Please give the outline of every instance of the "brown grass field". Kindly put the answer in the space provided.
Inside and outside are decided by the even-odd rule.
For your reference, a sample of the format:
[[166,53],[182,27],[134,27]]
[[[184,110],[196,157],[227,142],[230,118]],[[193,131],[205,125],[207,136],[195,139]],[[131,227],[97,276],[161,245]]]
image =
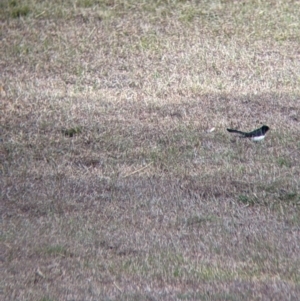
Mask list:
[[[257,1],[101,0],[51,1],[33,0],[0,0],[0,211],[0,299],[49,301],[118,300],[300,300],[300,1]],[[264,124],[270,127],[265,140],[258,143],[237,137],[225,130],[229,127],[250,131]]]

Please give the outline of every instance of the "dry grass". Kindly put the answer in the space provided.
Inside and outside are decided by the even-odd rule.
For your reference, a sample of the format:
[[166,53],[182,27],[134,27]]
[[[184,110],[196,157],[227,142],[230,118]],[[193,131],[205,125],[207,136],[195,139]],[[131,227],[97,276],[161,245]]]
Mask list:
[[[1,36],[0,169],[1,226],[0,247],[1,272],[0,295],[3,300],[290,300],[298,300],[300,293],[300,171],[299,167],[300,149],[300,53],[300,6],[298,1],[114,1],[79,0],[75,1],[23,1],[5,0],[0,3]],[[226,132],[227,126],[250,130],[266,123],[271,129],[263,143],[255,143],[233,137]]]

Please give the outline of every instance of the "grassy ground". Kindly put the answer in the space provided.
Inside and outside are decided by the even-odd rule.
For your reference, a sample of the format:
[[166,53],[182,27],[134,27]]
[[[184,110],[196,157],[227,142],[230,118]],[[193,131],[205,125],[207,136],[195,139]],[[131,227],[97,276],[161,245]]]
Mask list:
[[[0,4],[1,35],[0,50],[0,183],[1,215],[0,254],[1,267],[0,294],[2,300],[298,300],[300,291],[300,53],[300,5],[298,1],[163,1],[82,0],[74,1],[3,0]],[[227,127],[251,130],[266,123],[271,128],[264,142],[256,143],[234,137],[226,131]]]

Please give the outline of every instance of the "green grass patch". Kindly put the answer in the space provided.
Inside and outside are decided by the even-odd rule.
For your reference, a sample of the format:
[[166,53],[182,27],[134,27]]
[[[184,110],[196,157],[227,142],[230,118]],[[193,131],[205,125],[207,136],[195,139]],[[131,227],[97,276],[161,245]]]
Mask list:
[[54,257],[61,256],[63,257],[70,256],[70,254],[65,246],[61,245],[48,245],[50,246],[46,246],[41,249],[40,248],[40,252],[46,254],[44,255]]

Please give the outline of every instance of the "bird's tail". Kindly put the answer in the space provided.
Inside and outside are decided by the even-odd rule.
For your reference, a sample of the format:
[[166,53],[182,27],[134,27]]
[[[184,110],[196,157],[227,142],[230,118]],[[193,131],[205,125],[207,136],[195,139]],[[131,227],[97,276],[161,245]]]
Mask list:
[[237,133],[243,135],[247,134],[244,132],[232,129],[227,129],[228,132]]

